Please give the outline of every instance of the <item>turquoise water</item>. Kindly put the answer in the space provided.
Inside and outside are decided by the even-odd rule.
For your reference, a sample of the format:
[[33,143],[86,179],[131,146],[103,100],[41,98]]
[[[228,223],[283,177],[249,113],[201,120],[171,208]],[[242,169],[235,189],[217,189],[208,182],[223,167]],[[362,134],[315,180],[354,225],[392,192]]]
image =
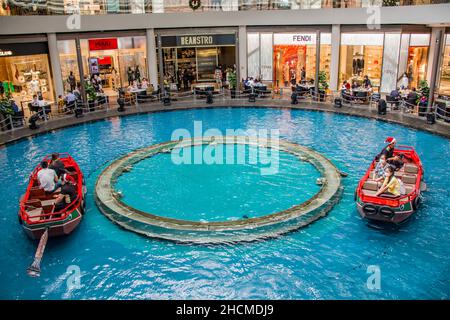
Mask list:
[[[249,109],[240,108],[181,111],[124,117],[69,128],[23,141],[0,149],[0,200],[2,204],[0,230],[0,299],[156,299],[177,298],[196,299],[200,298],[303,299],[448,299],[450,295],[449,196],[450,141],[441,137],[392,124],[347,116],[297,110]],[[342,170],[350,174],[344,181],[345,190],[341,201],[327,216],[305,228],[271,240],[245,244],[208,246],[179,244],[145,238],[117,227],[99,212],[93,201],[93,186],[100,171],[111,161],[137,148],[170,140],[173,129],[184,128],[193,131],[193,120],[203,121],[203,128],[234,129],[280,128],[281,138],[315,149],[331,159]],[[17,203],[26,186],[29,173],[43,156],[55,150],[71,152],[86,175],[88,187],[87,213],[79,228],[69,237],[49,240],[42,264],[41,278],[29,278],[25,271],[31,262],[36,246],[22,231],[17,221]],[[393,134],[400,143],[414,146],[421,157],[429,190],[424,196],[424,205],[410,221],[398,230],[379,230],[371,228],[358,216],[353,200],[353,193],[360,177],[366,170],[373,155],[382,148],[384,138]],[[369,290],[366,284],[369,265],[377,265],[381,271],[381,290]],[[69,288],[66,282],[72,279],[66,272],[71,265],[78,266],[81,273],[80,288]]]
[[[257,217],[288,209],[307,200],[320,190],[315,181],[322,175],[310,162],[301,161],[294,155],[284,152],[272,153],[266,148],[261,148],[245,145],[228,145],[218,144],[214,146],[200,146],[183,148],[183,152],[191,155],[190,160],[180,164],[172,159],[172,154],[158,154],[135,164],[131,172],[126,172],[118,178],[115,189],[121,192],[123,202],[142,211],[172,218],[195,221],[223,221]],[[207,148],[214,150],[213,155],[216,163],[209,164],[207,156],[209,155]],[[261,174],[263,168],[270,168],[269,162],[273,165],[271,174]],[[198,154],[199,164],[194,163],[194,154]],[[232,157],[227,158],[227,151],[229,147],[233,148],[228,152]],[[174,157],[179,156],[175,152]]]

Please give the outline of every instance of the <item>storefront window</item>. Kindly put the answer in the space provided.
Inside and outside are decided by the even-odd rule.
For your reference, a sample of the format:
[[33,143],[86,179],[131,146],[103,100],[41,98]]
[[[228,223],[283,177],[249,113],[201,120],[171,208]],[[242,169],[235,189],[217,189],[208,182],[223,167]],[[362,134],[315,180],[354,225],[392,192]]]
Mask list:
[[445,43],[442,61],[440,73],[440,77],[438,89],[438,93],[444,95],[450,96],[450,36],[448,33],[445,38]]
[[365,34],[343,33],[341,36],[340,61],[339,80],[341,84],[345,80],[356,84],[361,85],[364,77],[366,74],[368,76],[374,88],[379,88],[381,80],[382,63],[383,55],[383,34]]
[[64,91],[68,90],[73,91],[80,80],[78,65],[75,40],[59,40],[58,43],[58,47],[61,69]]
[[[198,83],[208,83],[225,84],[226,78],[226,70],[234,67],[235,61],[235,37],[232,33],[228,35],[198,35],[176,36],[162,36],[163,50],[163,58],[164,78],[165,86],[174,91],[179,90],[190,90],[192,85]],[[219,67],[222,72],[215,72]]]
[[139,82],[144,78],[148,78],[147,72],[146,49],[146,40],[145,36],[135,36],[133,37],[105,38],[106,39],[84,39],[80,40],[83,63],[83,73],[91,77],[95,74],[100,75],[104,92],[108,95],[115,95],[118,88],[127,86],[135,80]]
[[274,85],[277,87],[290,87],[294,82],[297,83],[300,81],[313,81],[315,77],[316,63],[316,33],[303,33],[301,34],[274,34],[273,59]]
[[430,34],[411,34],[410,44],[408,52],[408,59],[407,68],[406,72],[409,79],[409,83],[410,87],[418,87],[421,80],[426,80],[426,71],[428,58],[428,54],[430,39]]
[[[31,101],[34,95],[40,95],[50,103],[54,101],[53,84],[49,67],[48,54],[14,55],[16,50],[7,50],[7,53],[12,55],[0,57],[0,94],[12,97],[18,105],[25,107],[27,103]],[[26,44],[33,46],[38,46],[35,44]]]

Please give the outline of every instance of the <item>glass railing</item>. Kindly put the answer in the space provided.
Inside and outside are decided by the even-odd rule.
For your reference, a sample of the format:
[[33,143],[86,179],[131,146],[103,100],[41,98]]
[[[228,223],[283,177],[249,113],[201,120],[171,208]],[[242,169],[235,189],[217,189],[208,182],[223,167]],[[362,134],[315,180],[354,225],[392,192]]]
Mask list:
[[373,6],[402,6],[436,4],[450,3],[450,0],[0,0],[1,5],[0,10],[0,15],[65,15],[77,13],[84,15],[125,14],[162,13],[179,12],[231,11],[257,10],[296,10],[330,8],[361,8]]

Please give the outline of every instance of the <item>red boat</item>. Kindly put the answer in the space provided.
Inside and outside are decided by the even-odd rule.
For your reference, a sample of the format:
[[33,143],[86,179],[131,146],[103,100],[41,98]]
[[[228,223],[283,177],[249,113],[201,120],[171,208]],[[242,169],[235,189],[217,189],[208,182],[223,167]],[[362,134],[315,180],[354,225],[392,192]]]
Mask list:
[[383,194],[375,196],[381,184],[372,179],[377,160],[373,161],[366,173],[360,181],[355,192],[355,200],[359,214],[364,218],[374,221],[386,222],[395,224],[399,224],[407,220],[419,207],[422,199],[421,192],[425,190],[426,186],[423,182],[423,168],[419,157],[413,147],[407,146],[399,146],[394,149],[394,155],[403,154],[406,162],[401,169],[395,172],[395,176],[402,181],[405,188],[405,194],[397,197],[388,196]]
[[[40,271],[39,264],[48,238],[70,234],[79,224],[85,211],[85,199],[86,189],[83,175],[78,165],[72,157],[68,153],[63,153],[58,155],[69,175],[73,177],[76,184],[77,197],[66,207],[63,210],[55,212],[55,197],[59,192],[48,194],[39,185],[37,175],[41,168],[40,164],[34,169],[30,176],[29,183],[25,193],[20,200],[19,221],[27,234],[33,239],[40,239],[39,245],[33,265],[28,270],[29,274],[33,276],[38,276]],[[51,155],[48,155],[42,160],[50,163]]]

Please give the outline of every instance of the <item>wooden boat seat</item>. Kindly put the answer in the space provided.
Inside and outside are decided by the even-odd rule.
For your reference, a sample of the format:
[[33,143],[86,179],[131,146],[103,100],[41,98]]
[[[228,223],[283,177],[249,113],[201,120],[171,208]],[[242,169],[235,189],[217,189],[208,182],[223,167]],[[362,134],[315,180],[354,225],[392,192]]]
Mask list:
[[406,174],[402,176],[402,180],[404,184],[410,184],[414,185],[415,184],[417,179],[417,175],[410,174]]
[[[394,175],[399,178],[401,178],[405,173],[403,167],[402,169],[395,171]],[[369,175],[370,178],[373,178],[375,171],[376,170],[372,170]]]
[[364,194],[368,196],[372,196],[374,197],[376,195],[377,191],[375,190],[370,190],[364,189],[362,190]]
[[417,174],[418,172],[418,168],[415,164],[411,163],[409,163],[404,165],[404,169],[405,173],[412,174]]
[[32,187],[30,190],[30,198],[38,198],[45,197],[46,195],[45,190],[43,188],[39,187]]
[[367,180],[364,184],[362,189],[366,191],[367,190],[371,191],[375,191],[375,193],[378,189],[378,183],[376,181],[372,180]]
[[30,221],[35,222],[39,221],[41,219],[38,216],[42,215],[44,212],[42,208],[37,208],[30,211],[27,211],[27,213],[30,219]]
[[37,208],[41,208],[42,206],[41,201],[38,199],[30,199],[25,202],[25,206],[26,208],[30,208],[34,209]]
[[415,190],[415,185],[413,184],[404,184],[405,188],[406,195],[407,194],[409,194]]

